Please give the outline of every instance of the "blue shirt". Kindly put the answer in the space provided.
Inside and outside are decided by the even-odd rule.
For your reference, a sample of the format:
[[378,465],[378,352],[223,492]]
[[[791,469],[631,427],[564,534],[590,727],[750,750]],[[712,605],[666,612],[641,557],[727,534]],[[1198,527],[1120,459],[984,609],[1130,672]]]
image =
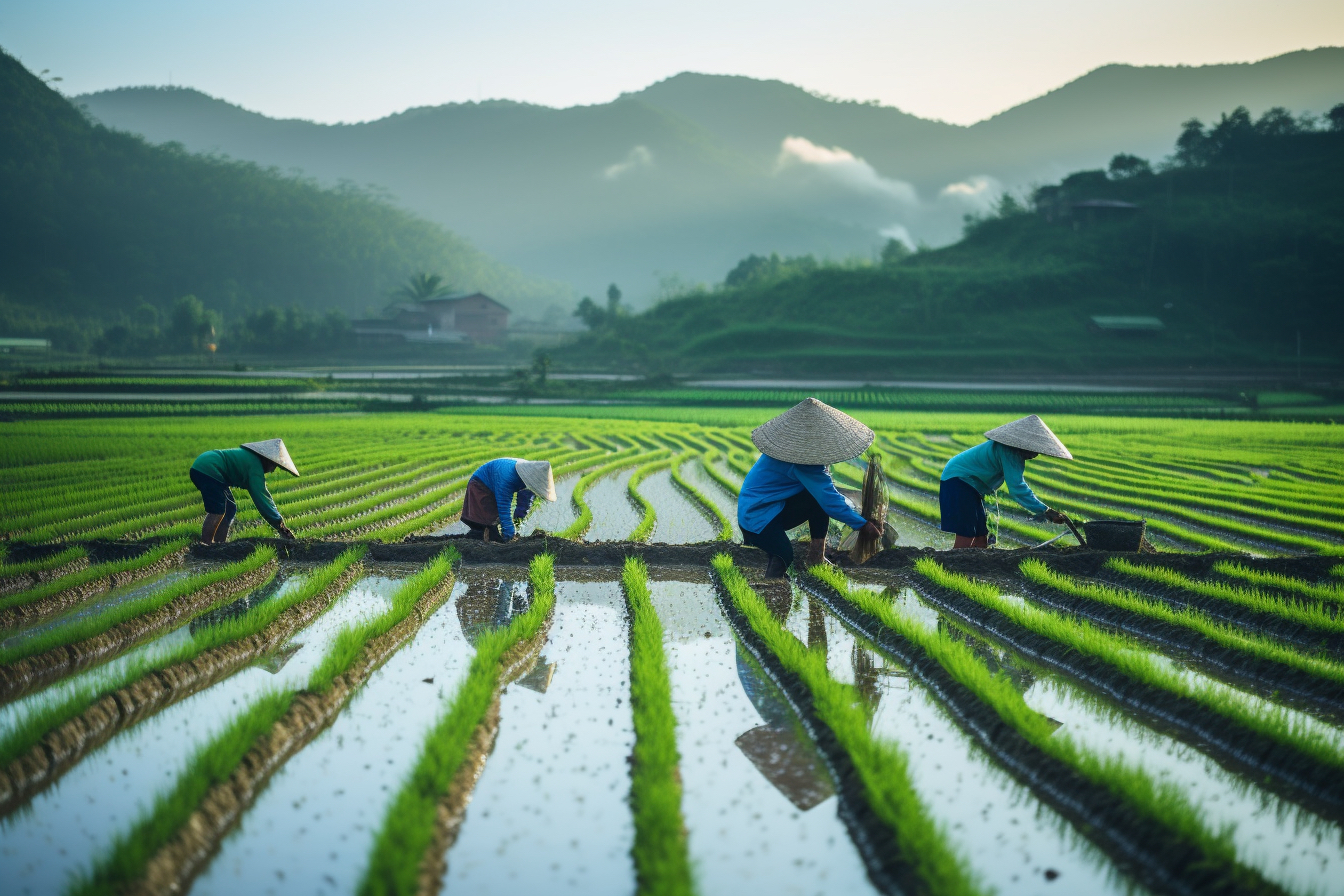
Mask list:
[[778,514],[787,499],[807,489],[830,517],[857,529],[865,525],[866,521],[846,498],[837,491],[828,469],[820,465],[807,465],[784,462],[762,454],[744,479],[738,499],[738,523],[743,530],[759,534]]
[[[474,472],[471,478],[480,480],[491,490],[495,497],[499,518],[500,531],[503,538],[510,539],[515,535],[514,521],[520,521],[526,517],[534,498],[533,494],[523,482],[516,470],[518,458],[500,458],[485,463]],[[515,492],[518,496],[516,511],[510,514]]]
[[1038,517],[1049,508],[1037,498],[1025,481],[1025,458],[1014,449],[991,440],[957,454],[946,463],[941,474],[941,480],[958,478],[975,488],[983,497],[991,494],[1006,482],[1011,497],[1026,510]]

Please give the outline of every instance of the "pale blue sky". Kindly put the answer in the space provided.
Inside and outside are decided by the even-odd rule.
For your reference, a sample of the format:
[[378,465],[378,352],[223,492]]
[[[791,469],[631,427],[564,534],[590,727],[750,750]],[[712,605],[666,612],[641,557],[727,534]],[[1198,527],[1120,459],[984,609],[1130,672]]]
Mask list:
[[1020,0],[947,0],[917,3],[894,0],[684,0],[668,4],[614,0],[439,2],[408,0],[358,3],[347,0],[241,0],[210,4],[177,0],[5,0],[0,5],[0,44],[34,70],[50,69],[70,94],[129,85],[185,84],[269,115],[330,122],[367,120],[415,106],[489,98],[508,98],[558,106],[603,102],[684,70],[780,79],[838,97],[884,102],[923,116],[968,124],[1042,93],[1105,63],[1174,64],[1251,61],[1296,49],[1344,44],[1344,3],[1339,0]]

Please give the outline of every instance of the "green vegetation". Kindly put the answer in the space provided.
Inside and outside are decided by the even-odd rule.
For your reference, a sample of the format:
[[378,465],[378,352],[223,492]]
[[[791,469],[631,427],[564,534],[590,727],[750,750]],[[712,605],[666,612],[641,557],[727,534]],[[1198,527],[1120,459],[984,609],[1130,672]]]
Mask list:
[[1146,650],[1134,639],[1102,631],[1087,622],[1005,599],[993,586],[947,570],[929,558],[922,558],[914,564],[917,572],[935,584],[971,598],[975,602],[1001,614],[1019,626],[1064,645],[1079,653],[1099,659],[1133,680],[1187,698],[1226,718],[1229,722],[1276,741],[1328,767],[1344,771],[1344,744],[1334,733],[1328,733],[1286,709],[1208,680],[1192,679]]
[[663,628],[649,594],[646,565],[633,556],[625,560],[622,581],[630,610],[631,707],[636,738],[631,763],[631,803],[635,828],[635,841],[632,851],[640,893],[661,896],[681,896],[695,892],[681,805],[682,792],[671,685],[663,645]]
[[142,877],[152,857],[175,836],[212,788],[227,781],[258,739],[267,733],[289,711],[294,695],[292,690],[266,693],[255,700],[218,735],[197,750],[170,790],[156,797],[151,807],[141,815],[131,827],[120,833],[99,859],[92,870],[74,881],[67,892],[76,896],[117,896]]
[[1254,589],[1239,588],[1222,582],[1197,580],[1165,567],[1133,563],[1113,556],[1106,564],[1107,568],[1128,576],[1156,583],[1164,587],[1184,590],[1192,593],[1227,601],[1252,610],[1277,616],[1323,631],[1344,632],[1344,617],[1322,603],[1306,603],[1289,600]]
[[1344,603],[1344,587],[1337,585],[1316,585],[1303,580],[1280,574],[1253,570],[1239,564],[1223,561],[1214,564],[1214,570],[1223,575],[1247,581],[1253,584],[1270,587],[1305,597]]
[[321,694],[331,689],[336,677],[347,670],[371,640],[385,634],[409,616],[422,596],[437,586],[450,574],[453,563],[460,558],[455,549],[449,546],[420,571],[405,580],[391,596],[389,609],[371,619],[359,622],[342,630],[321,662],[312,672],[306,689],[314,693]]
[[[1344,213],[1344,131],[1315,129],[1274,108],[1255,121],[1239,108],[1208,129],[1193,121],[1180,136],[1173,163],[1156,172],[1118,158],[1109,171],[1082,171],[1036,190],[1028,200],[1005,194],[988,217],[970,218],[960,243],[878,263],[800,264],[767,276],[738,276],[715,288],[695,288],[639,314],[604,318],[565,355],[574,358],[606,357],[650,371],[772,370],[879,378],[880,374],[1019,370],[1086,373],[1109,369],[1285,367],[1297,363],[1297,338],[1302,338],[1302,362],[1311,370],[1339,369],[1334,336],[1344,319],[1333,297],[1344,253],[1336,223]],[[1095,315],[1159,317],[1164,328],[1143,335],[1109,332],[1091,325]]]
[[[527,277],[482,255],[465,241],[352,185],[330,189],[250,163],[189,154],[178,145],[151,146],[138,137],[96,125],[7,53],[0,57],[0,170],[0,334],[51,338],[59,350],[141,357],[159,352],[202,356],[215,344],[247,351],[331,351],[350,339],[345,314],[356,314],[415,270],[437,270],[459,285],[485,289],[503,299],[554,297],[557,287]],[[224,332],[216,312],[227,312],[233,326]]]
[[[89,566],[73,573],[50,580],[28,590],[0,598],[0,609],[24,605],[110,576],[133,571],[154,565],[165,558],[182,550],[189,542],[188,538],[167,542],[136,557]],[[62,554],[71,554],[70,559],[84,554],[83,548],[72,548]]]
[[586,492],[594,483],[602,477],[634,465],[640,461],[651,462],[660,459],[669,452],[646,453],[637,448],[631,448],[613,455],[615,459],[590,471],[580,478],[574,489],[572,500],[580,512],[574,523],[554,535],[567,539],[581,538],[591,525],[594,512],[585,499]]
[[453,696],[451,704],[427,736],[414,768],[391,802],[374,840],[367,870],[358,890],[361,895],[417,893],[420,864],[431,844],[438,806],[469,753],[470,743],[482,723],[500,687],[501,662],[511,648],[538,635],[555,606],[554,556],[544,553],[532,559],[529,576],[533,595],[531,607],[504,627],[488,632],[476,643],[476,652],[466,677]]
[[164,655],[137,658],[127,663],[114,674],[94,677],[55,700],[40,696],[16,718],[0,738],[0,769],[23,756],[50,731],[81,714],[102,698],[140,680],[147,675],[193,659],[206,651],[259,633],[286,611],[323,592],[364,555],[363,546],[345,550],[335,561],[322,567],[304,579],[302,585],[251,608],[241,615],[193,631],[191,640]]
[[[6,578],[59,568],[86,555],[85,549],[80,546],[71,546],[41,559],[17,562],[6,562],[0,561],[0,578]],[[5,602],[0,602],[0,606],[5,606]]]
[[217,583],[226,582],[254,571],[276,560],[275,550],[267,545],[255,549],[246,559],[175,581],[142,597],[112,605],[99,612],[73,620],[68,624],[52,628],[12,646],[0,649],[0,665],[7,665],[61,646],[70,645],[104,633],[115,626],[161,608],[178,599]]
[[632,500],[641,508],[641,521],[629,535],[629,540],[639,542],[647,542],[652,534],[656,525],[656,513],[653,504],[638,492],[637,486],[650,475],[670,466],[672,461],[662,460],[641,465],[628,481],[627,492]]
[[716,536],[718,540],[729,541],[733,539],[733,527],[732,522],[715,503],[706,496],[695,486],[684,478],[680,472],[681,466],[679,462],[673,462],[670,468],[673,482],[693,499],[699,507],[713,519],[720,526]]
[[824,653],[809,650],[778,623],[726,554],[715,556],[713,566],[728,595],[756,633],[787,670],[798,676],[809,690],[817,716],[832,732],[853,761],[869,804],[881,820],[892,829],[902,860],[909,865],[931,894],[976,894],[984,890],[968,869],[964,858],[956,853],[918,795],[909,774],[907,758],[893,744],[873,738],[868,729],[868,717],[862,700],[852,687],[839,683],[828,674]]
[[1207,614],[1192,608],[1174,609],[1164,602],[1135,593],[1094,582],[1086,582],[1054,571],[1039,559],[1029,559],[1020,564],[1019,569],[1027,580],[1070,595],[1096,601],[1194,631],[1221,645],[1235,649],[1316,675],[1344,683],[1344,665],[1322,656],[1311,656],[1283,645],[1278,639],[1246,631],[1241,627],[1217,621]]

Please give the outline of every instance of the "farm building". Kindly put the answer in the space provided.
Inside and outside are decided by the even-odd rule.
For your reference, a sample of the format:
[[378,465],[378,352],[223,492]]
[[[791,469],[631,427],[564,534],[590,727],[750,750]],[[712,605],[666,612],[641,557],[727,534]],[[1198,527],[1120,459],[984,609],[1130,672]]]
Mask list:
[[354,321],[352,326],[359,344],[382,344],[402,342],[496,344],[502,342],[508,327],[509,308],[482,293],[428,299],[397,306],[394,317],[387,319],[367,319]]

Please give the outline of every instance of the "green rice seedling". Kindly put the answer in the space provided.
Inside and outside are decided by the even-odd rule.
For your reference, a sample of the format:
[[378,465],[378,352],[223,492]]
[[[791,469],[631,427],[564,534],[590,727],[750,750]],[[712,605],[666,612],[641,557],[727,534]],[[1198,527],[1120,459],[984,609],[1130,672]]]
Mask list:
[[1256,585],[1266,586],[1305,597],[1344,603],[1344,588],[1339,585],[1319,585],[1281,574],[1253,570],[1239,564],[1226,561],[1215,562],[1213,569],[1223,575],[1244,580]]
[[155,564],[186,547],[189,539],[180,539],[163,544],[136,557],[89,566],[73,573],[50,580],[30,589],[0,598],[0,610],[23,605],[111,576],[135,571]]
[[57,700],[41,700],[17,719],[0,737],[0,767],[4,767],[25,754],[51,730],[81,714],[100,699],[129,685],[149,674],[192,659],[211,649],[261,632],[287,610],[303,603],[326,589],[364,555],[366,548],[359,546],[344,551],[335,561],[320,568],[306,578],[301,586],[255,606],[239,616],[193,631],[191,640],[165,655],[142,659],[129,663],[114,676],[99,678],[71,691]]
[[1142,648],[1135,639],[1103,631],[1082,620],[1005,599],[992,585],[949,571],[927,557],[915,563],[915,570],[933,583],[966,596],[1024,628],[1104,662],[1135,681],[1181,696],[1201,705],[1245,729],[1277,741],[1326,766],[1344,771],[1344,746],[1339,737],[1313,725],[1284,708],[1259,701],[1244,693],[1206,680],[1192,681]]
[[710,477],[729,494],[736,498],[740,493],[740,485],[720,472],[715,464],[721,456],[718,452],[705,456],[700,459],[701,466]]
[[622,581],[630,610],[631,705],[636,739],[632,756],[630,801],[634,818],[635,840],[632,851],[640,893],[679,896],[695,892],[681,807],[682,792],[671,686],[663,644],[663,628],[649,594],[646,565],[640,559],[632,557],[625,560]]
[[260,568],[275,560],[275,550],[269,546],[262,546],[254,550],[247,558],[210,571],[179,580],[140,598],[113,605],[100,612],[47,631],[23,642],[0,650],[0,665],[7,665],[61,646],[72,644],[102,634],[115,626],[157,609],[208,586],[233,579]]
[[361,896],[382,896],[386,894],[417,894],[421,863],[431,846],[437,809],[467,756],[473,736],[486,717],[500,684],[501,661],[512,646],[538,636],[555,603],[554,557],[545,553],[532,559],[529,576],[533,592],[532,606],[506,626],[487,632],[476,644],[476,652],[465,678],[452,697],[451,703],[426,737],[417,762],[391,802],[375,837],[366,871],[358,890]]
[[1277,639],[1247,631],[1238,626],[1218,621],[1207,614],[1192,608],[1174,609],[1164,602],[1129,591],[1094,582],[1085,582],[1052,570],[1040,559],[1029,559],[1020,564],[1019,569],[1027,580],[1073,596],[1092,600],[1195,631],[1224,646],[1232,648],[1319,676],[1344,683],[1344,665],[1324,657],[1308,655],[1284,645]]
[[706,497],[700,490],[681,475],[679,463],[671,463],[671,474],[673,482],[693,499],[699,508],[719,524],[716,540],[731,541],[733,537],[733,524],[717,505]]
[[1246,589],[1220,582],[1196,580],[1164,567],[1133,563],[1114,556],[1106,564],[1107,568],[1119,573],[1168,587],[1180,589],[1204,596],[1228,601],[1255,611],[1275,615],[1323,631],[1344,632],[1344,619],[1322,603],[1306,603],[1287,599],[1255,589]]
[[155,798],[154,802],[129,828],[118,835],[89,872],[77,878],[66,891],[74,896],[113,896],[127,892],[131,885],[142,878],[152,857],[175,836],[212,788],[227,781],[258,739],[267,733],[285,714],[292,704],[296,692],[287,690],[263,694],[241,713],[219,734],[197,750],[171,789]]
[[79,546],[73,546],[40,559],[28,561],[14,562],[0,562],[0,579],[55,569],[75,561],[87,555],[85,549]]
[[726,592],[753,630],[785,668],[799,677],[810,693],[817,716],[831,731],[853,762],[870,807],[892,831],[901,856],[931,894],[971,894],[984,892],[984,887],[972,874],[964,857],[950,845],[946,832],[933,818],[913,786],[906,755],[894,744],[872,738],[863,701],[853,687],[839,683],[828,674],[824,652],[811,651],[779,624],[726,554],[720,554],[711,562]]
[[336,677],[348,669],[369,641],[386,633],[410,615],[419,599],[448,575],[454,562],[460,558],[457,552],[451,545],[421,570],[404,581],[391,596],[389,609],[371,619],[361,621],[344,629],[338,634],[323,660],[312,673],[306,689],[319,695],[330,689]]
[[660,459],[659,454],[665,455],[666,451],[651,455],[642,453],[641,449],[635,448],[618,452],[611,461],[590,471],[580,478],[574,489],[572,500],[580,512],[574,523],[557,533],[556,537],[567,539],[576,539],[581,537],[591,525],[593,516],[592,509],[584,499],[586,492],[596,481],[604,476],[633,465],[642,458],[648,461]]
[[629,540],[636,542],[647,542],[651,536],[656,525],[656,512],[652,502],[639,493],[637,487],[648,476],[672,465],[671,461],[664,460],[643,465],[636,470],[627,483],[627,492],[631,498],[642,510],[641,521],[629,535]]

